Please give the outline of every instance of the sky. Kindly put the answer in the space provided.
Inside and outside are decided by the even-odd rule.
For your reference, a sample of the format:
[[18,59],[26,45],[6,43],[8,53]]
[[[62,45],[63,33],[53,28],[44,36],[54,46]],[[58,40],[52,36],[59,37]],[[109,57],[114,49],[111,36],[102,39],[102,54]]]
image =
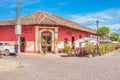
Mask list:
[[[110,33],[116,32],[116,33],[120,34],[120,0],[20,0],[20,16],[22,17],[37,11],[40,10],[56,15],[61,17],[66,18],[75,22],[80,23],[78,24],[83,25],[93,29],[96,29],[96,20],[100,21],[99,22],[99,28],[103,26],[109,27],[111,31]],[[0,3],[0,20],[15,19],[16,17],[16,12],[17,0],[1,0]]]

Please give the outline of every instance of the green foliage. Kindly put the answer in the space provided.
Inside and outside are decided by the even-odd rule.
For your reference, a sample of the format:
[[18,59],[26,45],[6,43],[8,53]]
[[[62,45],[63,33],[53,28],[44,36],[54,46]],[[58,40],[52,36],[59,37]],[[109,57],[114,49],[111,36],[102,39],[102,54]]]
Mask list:
[[117,46],[117,44],[114,44],[108,43],[106,44],[100,44],[99,47],[99,55],[102,55],[106,53],[111,52],[115,50]]
[[110,39],[113,41],[119,41],[119,34],[115,33],[113,33],[110,35]]
[[42,51],[45,53],[48,51],[47,48],[42,48]]
[[85,48],[87,53],[90,54],[95,54],[95,46],[93,44],[87,43],[86,42]]
[[69,45],[65,45],[64,50],[65,53],[68,53],[72,51],[72,47]]
[[109,27],[103,26],[104,27],[100,27],[98,30],[98,34],[101,36],[102,36],[109,33],[110,31]]
[[[44,42],[46,42],[44,38],[40,38],[39,41],[41,44],[41,46],[44,46],[42,45],[46,43]],[[44,53],[48,52],[47,51],[47,49],[45,48],[41,48]]]
[[44,38],[40,38],[39,41],[41,44],[42,45],[46,43],[44,42],[46,42]]
[[[107,54],[105,53],[111,52],[115,50],[117,46],[117,44],[105,43],[107,44],[100,44],[98,47],[98,51],[99,55],[100,55]],[[88,54],[92,54],[92,55],[96,54],[95,51],[96,53],[96,49],[94,45],[89,43],[88,42],[85,46],[86,51]]]
[[99,49],[98,47],[99,51],[99,55],[101,55],[105,54],[105,48],[104,44],[99,45]]
[[120,36],[118,40],[120,43]]

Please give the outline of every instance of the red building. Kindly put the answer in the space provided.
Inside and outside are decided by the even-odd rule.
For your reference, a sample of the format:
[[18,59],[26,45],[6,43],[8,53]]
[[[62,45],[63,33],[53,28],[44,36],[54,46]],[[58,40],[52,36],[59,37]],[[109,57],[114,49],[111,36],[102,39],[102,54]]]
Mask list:
[[[54,51],[64,47],[64,42],[69,42],[67,43],[72,44],[72,42],[80,38],[86,37],[90,37],[90,36],[95,34],[97,32],[91,29],[80,25],[76,23],[71,21],[64,18],[59,17],[49,13],[41,11],[38,11],[34,13],[21,18],[20,19],[20,23],[22,26],[22,34],[20,36],[20,42],[21,46],[20,48],[21,52],[30,53],[37,53],[41,52],[41,48],[46,48],[48,52]],[[4,42],[8,42],[12,44],[15,44],[16,40],[15,30],[16,20],[8,20],[4,21],[0,21],[0,41]],[[53,40],[57,39],[61,41],[60,42],[56,47],[55,41]],[[42,46],[40,40],[42,39],[46,40]]]

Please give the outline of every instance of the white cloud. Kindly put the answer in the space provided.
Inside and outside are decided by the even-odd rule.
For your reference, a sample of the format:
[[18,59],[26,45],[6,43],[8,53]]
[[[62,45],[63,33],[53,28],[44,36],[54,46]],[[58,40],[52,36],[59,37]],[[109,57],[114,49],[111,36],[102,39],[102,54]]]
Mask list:
[[[117,24],[113,24],[109,25],[105,24],[103,25],[99,25],[98,28],[101,28],[99,27],[105,26],[110,28],[110,33],[111,33],[115,32],[120,34],[120,24],[118,22]],[[97,30],[97,28],[96,24],[92,25],[86,25],[86,26],[95,30]]]
[[84,25],[94,29],[96,29],[96,20],[99,20],[99,26],[106,26],[110,28],[111,30],[111,31],[115,29],[120,29],[120,9],[109,9],[111,10],[107,10],[100,12],[91,13],[85,14],[77,14],[69,15],[69,19],[78,23],[82,25]]
[[[109,20],[115,19],[115,17],[118,17],[120,14],[117,13],[120,13],[120,11],[115,11],[115,10],[112,11],[112,10],[110,11],[111,10],[103,11],[104,12],[88,13],[88,14],[73,14],[73,15],[70,15],[70,19],[76,22],[78,22],[78,23],[88,23],[89,21],[96,21],[97,19],[102,22],[106,21],[106,19],[108,20],[109,19]],[[113,12],[115,13],[113,14]],[[114,16],[113,16],[114,15]]]
[[96,19],[97,18],[87,16],[75,15],[71,15],[71,20],[76,22],[79,23],[84,23],[84,24],[89,22],[90,21],[95,21]]
[[110,25],[106,25],[110,27],[110,29],[120,29],[120,24],[114,24]]

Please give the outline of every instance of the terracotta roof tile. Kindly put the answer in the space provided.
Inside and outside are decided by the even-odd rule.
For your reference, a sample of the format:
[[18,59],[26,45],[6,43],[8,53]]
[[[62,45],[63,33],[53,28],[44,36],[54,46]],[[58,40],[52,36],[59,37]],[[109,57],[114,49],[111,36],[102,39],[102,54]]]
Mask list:
[[[70,27],[71,28],[80,30],[85,31],[92,33],[96,33],[96,31],[87,27],[79,25],[79,24],[72,21],[68,20],[64,18],[59,17],[55,15],[45,12],[41,11],[38,11],[34,13],[21,18],[20,19],[21,25],[53,25],[58,26],[56,25]],[[0,21],[0,25],[15,25],[16,24],[16,20],[8,20],[4,21]]]

